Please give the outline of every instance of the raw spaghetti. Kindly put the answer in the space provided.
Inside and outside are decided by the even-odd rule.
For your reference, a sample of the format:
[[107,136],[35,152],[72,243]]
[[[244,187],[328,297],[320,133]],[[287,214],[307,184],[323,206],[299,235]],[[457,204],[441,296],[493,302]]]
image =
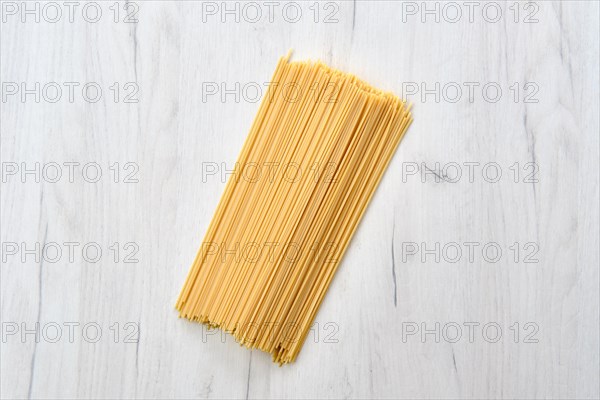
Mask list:
[[409,106],[392,94],[375,89],[352,75],[332,69],[320,62],[289,62],[290,54],[280,60],[239,157],[179,297],[176,307],[182,317],[222,329],[232,334],[239,343],[271,353],[274,361],[282,364],[294,361],[304,342],[316,313],[353,234],[397,146],[412,120]]

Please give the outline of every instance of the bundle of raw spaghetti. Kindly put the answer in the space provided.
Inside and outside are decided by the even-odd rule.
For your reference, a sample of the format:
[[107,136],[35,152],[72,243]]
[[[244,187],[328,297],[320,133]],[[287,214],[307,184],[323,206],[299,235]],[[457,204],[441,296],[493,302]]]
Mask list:
[[176,304],[180,316],[229,331],[241,344],[271,353],[274,361],[281,364],[295,361],[343,254],[396,148],[412,119],[409,108],[393,94],[379,91],[349,74],[334,70],[319,62],[289,62],[289,55],[280,60],[233,172],[229,177],[223,195]]

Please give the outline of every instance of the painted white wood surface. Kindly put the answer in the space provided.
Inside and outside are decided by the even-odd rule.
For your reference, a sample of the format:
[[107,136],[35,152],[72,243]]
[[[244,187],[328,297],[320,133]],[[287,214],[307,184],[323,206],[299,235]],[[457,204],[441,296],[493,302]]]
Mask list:
[[[430,10],[439,7],[439,24],[432,13],[422,16],[422,2],[384,2],[298,3],[303,15],[293,24],[295,5],[258,3],[262,18],[254,23],[255,11],[239,3],[239,23],[217,3],[152,1],[120,6],[119,22],[115,24],[113,2],[98,3],[103,13],[97,23],[86,22],[81,12],[94,19],[94,9],[80,2],[70,22],[67,7],[58,2],[63,18],[52,24],[55,12],[40,2],[40,23],[4,2],[1,36],[1,78],[3,85],[1,124],[3,176],[1,211],[2,398],[599,398],[599,165],[599,5],[595,2],[498,3],[502,14],[494,23],[496,3],[476,3],[471,20],[465,4],[427,3]],[[397,152],[357,232],[317,316],[315,327],[295,364],[278,368],[265,353],[241,349],[230,337],[208,336],[201,326],[178,319],[173,306],[225,184],[217,177],[202,178],[202,168],[211,162],[233,165],[258,107],[248,92],[236,103],[234,95],[202,97],[207,82],[225,83],[230,88],[268,81],[278,58],[293,47],[295,59],[321,59],[400,96],[419,86],[413,100],[415,121]],[[66,253],[56,263],[24,253],[23,249],[56,242],[65,251],[64,242],[80,242],[71,263]],[[55,103],[29,95],[10,95],[12,83],[30,88],[56,81],[63,87],[63,97]],[[93,104],[80,96],[84,83],[95,82],[103,89],[101,100]],[[104,252],[96,264],[81,258],[81,245],[97,242]],[[97,162],[104,174],[96,184],[82,179],[81,165]],[[486,262],[480,251],[486,243],[495,243],[504,251],[498,263]],[[123,103],[127,82],[138,84],[137,103]],[[31,167],[49,165],[38,183],[32,174],[21,176],[22,166]],[[127,161],[138,165],[137,183],[124,183]],[[129,241],[138,244],[137,263],[123,263]],[[127,323],[139,325],[139,342],[126,343]],[[456,176],[456,163],[463,175],[457,182],[437,181],[424,167],[435,171],[449,180]],[[410,328],[440,329],[440,335],[406,335]],[[481,173],[487,163],[497,163],[503,176],[492,184],[493,168]],[[63,165],[61,181],[52,184],[52,162]],[[537,165],[536,182],[527,182],[527,162]],[[70,183],[64,162],[81,163]],[[73,103],[69,101],[65,82],[78,82]],[[421,250],[440,244],[441,261]],[[421,98],[422,88],[433,89],[440,82],[439,103],[433,93]],[[122,23],[126,11],[136,10],[137,23]],[[471,261],[466,242],[480,242]],[[452,243],[458,243],[464,253],[453,263],[454,256]],[[116,263],[110,246],[116,242],[122,247]],[[40,340],[22,330],[34,328],[39,322]],[[525,264],[524,257],[533,251],[538,262]],[[102,328],[102,336],[93,344],[94,326]],[[498,342],[492,343],[496,325],[503,330]],[[113,82],[120,86],[119,101],[114,102]],[[420,246],[418,254],[408,255],[412,241]],[[500,99],[492,103],[495,87],[502,88]],[[470,162],[476,162],[472,183],[468,175]],[[473,340],[469,339],[468,325],[475,322]],[[62,337],[51,344],[58,324]],[[462,96],[454,103],[456,86],[462,88]],[[72,344],[67,323],[75,323]],[[516,242],[520,249],[518,261],[511,246]],[[463,15],[454,22],[456,5]],[[114,162],[121,173],[115,183]],[[457,324],[463,335],[454,341]],[[84,324],[94,324],[83,337]],[[15,162],[20,171],[9,175]],[[515,162],[520,170],[515,184]]]

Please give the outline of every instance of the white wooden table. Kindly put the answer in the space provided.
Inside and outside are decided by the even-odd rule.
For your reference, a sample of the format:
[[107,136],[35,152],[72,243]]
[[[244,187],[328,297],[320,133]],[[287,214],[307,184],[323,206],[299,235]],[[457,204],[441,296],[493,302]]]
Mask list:
[[[599,397],[599,4],[595,2],[365,2],[261,2],[253,3],[184,1],[40,3],[2,2],[1,55],[2,266],[1,271],[1,397],[12,398],[593,398]],[[297,362],[280,368],[264,352],[244,350],[229,337],[177,318],[174,303],[224,187],[223,174],[233,167],[277,59],[293,47],[295,60],[317,58],[413,101],[415,121],[398,150],[344,258]]]

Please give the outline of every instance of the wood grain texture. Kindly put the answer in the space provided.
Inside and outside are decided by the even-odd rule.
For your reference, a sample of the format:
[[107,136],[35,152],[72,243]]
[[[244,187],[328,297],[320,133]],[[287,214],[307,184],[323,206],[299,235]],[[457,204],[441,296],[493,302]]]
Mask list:
[[[267,4],[259,2],[261,21],[239,2],[240,22],[223,12],[221,3],[153,1],[119,5],[118,23],[114,22],[113,2],[98,2],[103,14],[97,23],[87,22],[80,14],[86,3],[80,3],[70,23],[65,13],[59,22],[22,20],[3,2],[0,73],[3,84],[1,127],[3,178],[1,196],[1,398],[599,398],[599,81],[599,4],[595,2],[543,2],[516,4],[499,2],[501,19],[490,23],[496,6],[481,1],[470,23],[467,8],[459,2],[462,18],[456,22],[448,3],[438,3],[440,21],[421,13],[422,2],[363,1],[299,3],[303,15],[293,24],[281,15],[289,4],[281,1],[269,19]],[[279,369],[266,354],[240,348],[234,341],[177,318],[174,303],[225,185],[221,178],[202,175],[209,162],[232,169],[258,107],[249,94],[205,97],[208,82],[228,87],[267,83],[279,57],[293,47],[295,59],[319,59],[414,101],[414,122],[401,144],[354,237],[316,319],[316,324],[296,363]],[[55,81],[63,87],[63,97],[55,103],[29,95],[7,95],[24,81],[29,89]],[[62,248],[62,257],[54,263],[52,253],[38,259],[24,251],[37,245]],[[82,98],[80,88],[89,81],[102,87],[102,99],[93,103]],[[83,164],[97,162],[103,175],[95,184],[82,179]],[[99,262],[86,261],[80,252],[85,243],[95,243],[103,250]],[[498,262],[488,262],[481,250],[489,243],[503,251]],[[124,103],[128,81],[138,85],[137,103]],[[21,176],[23,167],[34,168],[37,161],[47,174]],[[73,102],[68,101],[64,82],[79,82]],[[53,184],[50,163],[62,165],[62,178]],[[81,163],[70,183],[64,162]],[[138,7],[137,23],[123,23],[126,13]],[[127,243],[137,245],[136,263],[123,262],[135,247],[123,248]],[[65,242],[79,242],[71,263]],[[40,339],[22,332],[39,324]],[[120,90],[117,103],[110,88],[116,81]],[[103,332],[96,343],[90,343],[98,326]],[[477,243],[471,260],[466,243]],[[52,344],[57,324],[63,335]],[[131,171],[137,183],[123,182]],[[498,166],[503,176],[492,182]],[[491,101],[498,86],[503,94]],[[524,23],[528,15],[539,22]],[[422,337],[423,328],[435,331]]]

